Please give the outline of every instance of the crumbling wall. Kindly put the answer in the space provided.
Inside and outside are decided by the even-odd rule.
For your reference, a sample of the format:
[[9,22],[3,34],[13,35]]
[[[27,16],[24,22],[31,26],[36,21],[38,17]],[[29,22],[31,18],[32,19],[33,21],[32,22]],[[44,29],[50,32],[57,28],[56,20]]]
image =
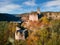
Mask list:
[[60,19],[60,12],[43,12],[43,15],[46,15],[48,19],[49,18],[56,19]]

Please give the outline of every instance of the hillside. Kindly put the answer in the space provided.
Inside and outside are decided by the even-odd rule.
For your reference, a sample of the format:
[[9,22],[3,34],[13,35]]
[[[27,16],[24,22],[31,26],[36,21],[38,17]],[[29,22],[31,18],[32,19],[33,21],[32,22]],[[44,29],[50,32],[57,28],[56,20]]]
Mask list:
[[19,21],[21,19],[11,14],[1,13],[0,14],[0,21]]

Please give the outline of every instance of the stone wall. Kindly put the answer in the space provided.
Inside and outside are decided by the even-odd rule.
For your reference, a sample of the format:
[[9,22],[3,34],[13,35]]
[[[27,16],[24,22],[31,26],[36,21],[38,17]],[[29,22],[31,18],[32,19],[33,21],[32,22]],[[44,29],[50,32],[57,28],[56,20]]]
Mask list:
[[60,12],[43,12],[43,15],[46,15],[48,19],[49,18],[56,19],[60,19]]
[[[60,12],[41,12],[42,14],[47,16],[47,18],[56,19],[60,19]],[[25,14],[21,14],[22,19],[21,17],[21,19],[25,21],[29,20],[29,13]]]

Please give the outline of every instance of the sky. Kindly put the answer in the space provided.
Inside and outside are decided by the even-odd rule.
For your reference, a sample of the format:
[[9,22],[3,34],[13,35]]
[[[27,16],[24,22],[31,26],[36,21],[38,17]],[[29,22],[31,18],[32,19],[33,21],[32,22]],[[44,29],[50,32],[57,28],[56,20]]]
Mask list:
[[37,11],[38,6],[39,7],[41,12],[53,11],[54,12],[60,12],[60,0],[0,0],[0,13],[4,13],[15,14],[27,13],[33,11]]

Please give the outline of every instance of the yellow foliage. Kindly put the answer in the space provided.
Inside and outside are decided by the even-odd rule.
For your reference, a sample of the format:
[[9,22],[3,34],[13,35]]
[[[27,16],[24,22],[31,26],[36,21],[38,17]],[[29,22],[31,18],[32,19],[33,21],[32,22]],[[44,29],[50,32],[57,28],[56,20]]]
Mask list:
[[15,32],[16,28],[16,27],[18,24],[12,22],[10,23],[9,24],[8,28],[11,32]]
[[48,22],[49,22],[47,17],[45,16],[43,17],[39,20],[43,22],[43,24],[48,24]]

